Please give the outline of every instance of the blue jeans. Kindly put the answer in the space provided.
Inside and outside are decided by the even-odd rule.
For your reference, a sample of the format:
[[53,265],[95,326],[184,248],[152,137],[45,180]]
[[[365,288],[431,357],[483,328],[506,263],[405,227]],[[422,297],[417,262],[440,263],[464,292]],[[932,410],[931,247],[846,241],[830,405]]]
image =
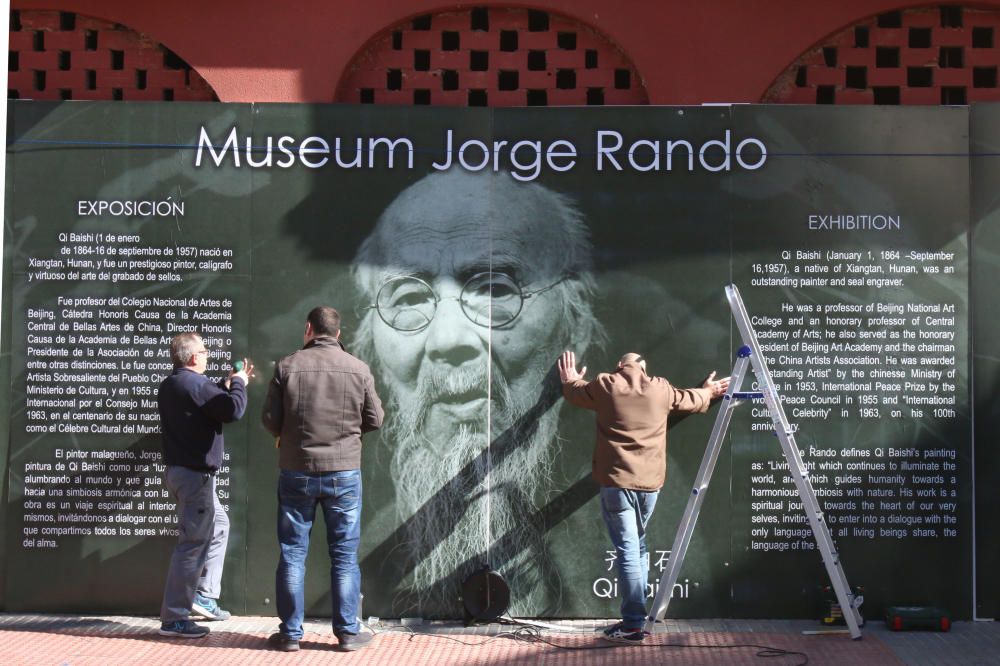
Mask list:
[[327,532],[330,566],[333,631],[337,635],[359,633],[358,611],[360,592],[360,569],[356,560],[360,536],[360,517],[362,505],[362,483],[360,470],[307,473],[281,470],[278,487],[278,539],[280,547],[280,559],[276,574],[276,594],[281,633],[294,640],[302,639],[305,608],[304,593],[305,563],[317,504],[322,506]]
[[622,596],[621,614],[624,627],[631,629],[640,628],[644,625],[646,617],[646,600],[649,559],[644,531],[653,512],[659,491],[638,491],[602,486],[600,493],[602,515],[615,550],[619,573],[618,587]]

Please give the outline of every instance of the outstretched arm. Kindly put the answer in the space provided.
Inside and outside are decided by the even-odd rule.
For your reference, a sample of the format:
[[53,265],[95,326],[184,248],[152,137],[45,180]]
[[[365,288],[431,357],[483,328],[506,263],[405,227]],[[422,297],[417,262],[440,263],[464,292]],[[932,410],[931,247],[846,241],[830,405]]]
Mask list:
[[596,409],[596,403],[589,390],[591,386],[584,378],[586,371],[585,365],[580,371],[576,370],[576,362],[575,353],[571,351],[565,351],[557,361],[564,397],[571,403],[577,406],[590,409]]
[[711,396],[713,400],[722,397],[728,390],[730,383],[730,377],[717,380],[714,379],[716,372],[712,371],[703,383],[702,388],[706,388],[711,390]]
[[712,401],[719,399],[726,394],[730,385],[730,378],[728,377],[715,381],[715,370],[707,376],[700,388],[684,389],[671,388],[670,397],[670,415],[671,425],[675,424],[683,414],[706,412],[710,408]]
[[583,380],[587,369],[585,365],[580,371],[577,371],[575,353],[572,351],[565,351],[557,361],[560,375],[560,379],[563,384],[578,380]]

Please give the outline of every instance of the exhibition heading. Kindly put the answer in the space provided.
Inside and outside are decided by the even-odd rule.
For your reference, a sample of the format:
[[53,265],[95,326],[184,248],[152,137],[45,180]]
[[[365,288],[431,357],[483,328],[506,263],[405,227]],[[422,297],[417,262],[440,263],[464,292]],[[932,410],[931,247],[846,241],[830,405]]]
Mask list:
[[591,147],[582,153],[574,142],[564,139],[543,141],[532,139],[482,141],[475,138],[459,139],[451,128],[445,131],[441,147],[432,150],[419,148],[409,138],[367,137],[325,139],[319,136],[253,136],[240,133],[235,124],[221,142],[212,138],[205,127],[201,127],[195,159],[196,168],[211,161],[216,167],[289,168],[300,165],[312,169],[331,167],[346,169],[413,169],[416,153],[440,156],[430,164],[437,171],[459,168],[469,171],[509,171],[514,178],[523,182],[536,180],[545,168],[557,172],[573,171],[584,156],[598,172],[655,172],[688,171],[727,172],[737,169],[752,171],[762,168],[767,160],[767,149],[762,141],[753,137],[736,139],[728,129],[719,137],[700,142],[674,138],[626,140],[620,132],[613,130],[597,130]]

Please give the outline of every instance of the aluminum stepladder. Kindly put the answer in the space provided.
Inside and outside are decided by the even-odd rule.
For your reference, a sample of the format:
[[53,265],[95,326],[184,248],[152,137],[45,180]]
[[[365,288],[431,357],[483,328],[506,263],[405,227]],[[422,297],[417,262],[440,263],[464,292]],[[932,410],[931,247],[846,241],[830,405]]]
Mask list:
[[[664,617],[690,543],[693,531],[734,409],[744,400],[763,399],[769,411],[792,477],[852,638],[860,640],[862,620],[859,609],[863,599],[851,592],[831,535],[795,441],[793,431],[785,415],[782,404],[760,349],[757,337],[736,286],[731,285],[724,288],[743,343],[738,350],[729,388],[723,399],[693,488],[680,522],[670,555],[645,626],[645,631],[652,632],[654,623]],[[748,365],[752,365],[759,392],[743,392],[739,390],[747,373]]]

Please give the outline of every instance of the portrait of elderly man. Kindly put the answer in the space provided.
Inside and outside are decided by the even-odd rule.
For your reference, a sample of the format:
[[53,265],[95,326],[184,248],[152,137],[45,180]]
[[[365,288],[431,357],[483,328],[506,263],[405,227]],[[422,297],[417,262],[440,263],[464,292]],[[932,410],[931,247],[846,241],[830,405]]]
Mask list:
[[558,578],[545,542],[545,529],[537,510],[548,494],[551,464],[558,451],[557,433],[560,387],[551,359],[568,344],[585,350],[604,335],[590,308],[595,286],[591,274],[592,250],[586,225],[571,199],[535,183],[519,183],[506,173],[472,173],[456,170],[427,176],[401,192],[385,210],[357,253],[351,269],[364,312],[351,348],[370,363],[393,416],[384,426],[383,439],[392,448],[390,472],[396,494],[396,512],[405,532],[406,575],[400,583],[397,610],[430,617],[455,616],[464,579],[487,562],[504,575],[511,589],[511,611],[539,615],[558,607]]

